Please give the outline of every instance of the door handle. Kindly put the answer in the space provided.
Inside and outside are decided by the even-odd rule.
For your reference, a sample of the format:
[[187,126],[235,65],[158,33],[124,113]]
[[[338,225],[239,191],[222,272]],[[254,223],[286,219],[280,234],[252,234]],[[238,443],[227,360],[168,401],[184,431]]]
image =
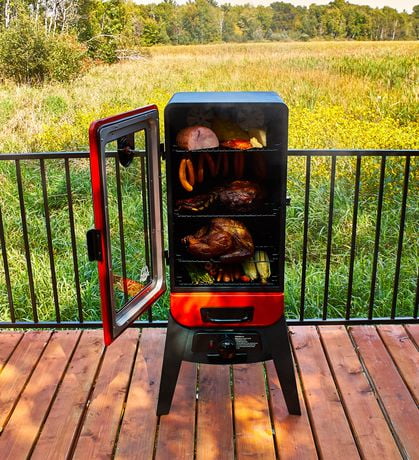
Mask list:
[[86,232],[86,237],[88,253],[88,257],[89,261],[102,261],[101,237],[100,231],[96,229],[91,229]]

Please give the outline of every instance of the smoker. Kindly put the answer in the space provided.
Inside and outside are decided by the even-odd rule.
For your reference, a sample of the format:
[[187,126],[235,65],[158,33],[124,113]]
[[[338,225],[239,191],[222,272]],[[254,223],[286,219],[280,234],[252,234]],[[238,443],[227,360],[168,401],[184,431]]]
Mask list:
[[[289,413],[301,414],[284,314],[284,280],[288,109],[280,97],[274,92],[194,92],[174,94],[166,107],[164,114],[165,143],[160,145],[158,108],[152,105],[93,122],[89,130],[91,175],[95,227],[87,232],[89,259],[97,261],[105,343],[109,344],[137,318],[148,310],[166,290],[165,273],[170,273],[170,308],[157,411],[159,416],[169,412],[182,360],[212,364],[252,363],[273,359]],[[167,211],[168,250],[164,250],[161,178],[161,159],[165,159]],[[125,202],[124,192],[139,199],[132,218],[121,217]],[[132,187],[121,181],[120,174],[130,176]],[[135,231],[133,221],[143,222]],[[134,244],[139,250],[128,251]]]

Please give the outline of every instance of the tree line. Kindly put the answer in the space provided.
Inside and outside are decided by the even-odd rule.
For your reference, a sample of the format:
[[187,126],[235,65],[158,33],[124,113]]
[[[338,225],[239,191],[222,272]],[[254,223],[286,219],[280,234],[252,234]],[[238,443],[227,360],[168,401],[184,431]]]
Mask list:
[[[173,0],[167,0],[153,4],[138,4],[131,0],[0,0],[0,47],[12,42],[19,47],[35,40],[31,35],[37,34],[37,39],[45,42],[47,49],[49,42],[57,42],[55,54],[67,57],[74,49],[78,57],[83,49],[88,57],[111,63],[122,57],[134,54],[141,48],[158,44],[171,44],[180,45],[222,42],[274,41],[322,39],[375,40],[406,40],[419,38],[419,5],[415,6],[411,14],[388,7],[378,8],[352,4],[344,0],[335,0],[326,5],[295,6],[286,2],[274,2],[267,6],[236,5],[226,4],[218,5],[215,0],[195,0],[179,5]],[[0,50],[0,62],[5,53]]]

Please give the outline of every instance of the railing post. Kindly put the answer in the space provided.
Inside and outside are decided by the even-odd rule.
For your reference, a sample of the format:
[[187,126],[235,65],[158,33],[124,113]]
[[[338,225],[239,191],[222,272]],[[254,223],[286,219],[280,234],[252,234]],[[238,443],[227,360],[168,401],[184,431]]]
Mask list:
[[300,321],[304,320],[305,312],[305,296],[306,282],[307,260],[308,229],[309,208],[310,190],[311,164],[311,157],[307,155],[306,160],[306,173],[305,184],[304,219],[303,242],[302,265],[301,283],[300,306]]
[[33,319],[34,323],[38,323],[38,313],[37,309],[35,292],[34,287],[34,282],[31,258],[28,235],[28,230],[27,225],[25,205],[23,191],[22,176],[21,172],[20,159],[15,160],[16,175],[18,190],[19,199],[23,238],[28,277],[30,297],[32,309]]
[[358,209],[360,186],[361,164],[361,156],[358,154],[356,164],[355,183],[354,200],[353,207],[352,230],[351,241],[350,258],[348,280],[348,287],[345,317],[346,320],[349,320],[351,315],[351,307],[352,297],[353,281],[354,267],[356,248],[357,224],[358,213]]
[[60,309],[58,296],[56,274],[52,241],[50,218],[48,198],[45,168],[45,160],[41,158],[40,162],[41,180],[42,188],[44,209],[45,221],[47,236],[48,249],[49,255],[51,278],[55,311],[56,320],[59,324],[61,321]]

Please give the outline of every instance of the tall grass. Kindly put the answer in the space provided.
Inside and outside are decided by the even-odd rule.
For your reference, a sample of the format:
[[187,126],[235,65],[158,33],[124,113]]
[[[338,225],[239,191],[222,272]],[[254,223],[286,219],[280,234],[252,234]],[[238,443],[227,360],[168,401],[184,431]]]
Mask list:
[[[87,75],[71,84],[52,84],[37,88],[7,84],[0,86],[0,118],[2,125],[0,136],[0,152],[78,149],[87,147],[87,129],[91,120],[150,103],[156,103],[162,110],[174,92],[180,91],[273,90],[280,93],[291,109],[290,148],[342,147],[347,148],[413,148],[417,141],[417,87],[411,77],[404,79],[402,84],[389,87],[380,76],[381,69],[368,76],[368,69],[377,67],[377,62],[386,61],[378,69],[387,68],[390,64],[408,66],[404,73],[415,76],[419,46],[416,42],[376,43],[371,42],[329,43],[268,43],[264,44],[157,47],[151,49],[151,55],[143,60],[93,68]],[[352,71],[354,65],[362,67],[362,71]]]
[[[346,43],[322,43],[219,45],[152,48],[150,57],[141,61],[94,68],[84,77],[70,85],[52,84],[37,88],[7,84],[0,85],[0,152],[87,149],[87,126],[92,120],[149,103],[157,103],[161,112],[174,92],[209,90],[274,90],[281,94],[290,108],[290,148],[418,148],[417,59],[419,45],[415,43]],[[47,161],[47,183],[59,301],[63,320],[78,319],[65,175],[62,161]],[[337,163],[329,300],[327,307],[331,316],[343,316],[346,304],[348,271],[352,225],[355,160],[341,158]],[[330,158],[313,160],[309,216],[309,231],[306,302],[308,316],[320,316],[323,304],[330,178]],[[39,164],[22,161],[22,171],[36,300],[41,320],[54,319],[54,296],[52,290]],[[352,306],[352,315],[365,317],[368,307],[376,220],[379,160],[363,159]],[[0,160],[0,203],[4,224],[16,316],[18,320],[31,320],[32,316],[14,165]],[[387,165],[377,284],[375,294],[374,315],[388,315],[390,310],[399,224],[404,162],[389,158]],[[85,246],[85,231],[93,225],[89,170],[86,160],[71,160],[71,178],[82,308],[85,319],[99,319],[96,265],[88,262]],[[300,303],[301,261],[304,202],[304,159],[290,158],[288,190],[293,205],[288,209],[287,233],[286,290],[289,315],[297,317]],[[411,314],[418,266],[416,223],[418,219],[418,167],[416,159],[412,161],[397,310],[398,315]],[[128,235],[139,234],[142,228],[130,225],[141,221],[137,195],[128,193],[124,205]],[[4,267],[0,261],[0,322],[9,319]],[[165,317],[167,305],[167,295],[155,306],[156,317]],[[130,240],[130,257],[143,264],[134,240]]]

